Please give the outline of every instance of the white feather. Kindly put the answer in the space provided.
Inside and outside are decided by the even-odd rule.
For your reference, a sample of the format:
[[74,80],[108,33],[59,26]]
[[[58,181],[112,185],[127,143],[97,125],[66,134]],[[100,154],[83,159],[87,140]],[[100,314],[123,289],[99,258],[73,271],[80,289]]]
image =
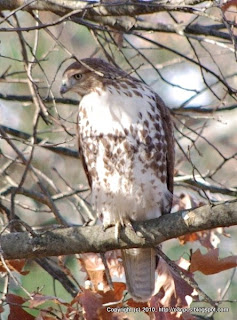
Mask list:
[[[119,220],[127,219],[138,220],[145,220],[158,217],[161,213],[162,206],[164,206],[163,199],[166,199],[169,194],[166,183],[162,183],[161,180],[154,175],[154,170],[148,168],[145,173],[141,172],[144,168],[144,163],[139,160],[139,156],[143,158],[143,149],[142,144],[139,148],[139,152],[135,154],[133,162],[128,158],[125,163],[122,169],[116,171],[116,163],[114,163],[114,173],[109,175],[105,184],[104,180],[106,172],[103,157],[104,159],[105,149],[102,143],[99,143],[98,149],[97,159],[95,164],[99,179],[93,183],[92,196],[92,201],[98,213],[103,215],[104,224],[112,224]],[[84,129],[88,136],[87,140],[88,144],[94,143],[94,137],[102,134],[105,136],[118,132],[124,135],[124,129],[130,130],[130,125],[137,129],[139,139],[139,133],[143,128],[143,122],[138,120],[138,114],[142,112],[143,120],[151,121],[148,117],[147,112],[151,107],[150,103],[155,103],[151,96],[151,91],[145,86],[142,87],[142,97],[133,94],[132,98],[128,98],[123,91],[118,93],[116,89],[111,86],[112,93],[102,90],[91,93],[83,97],[80,103],[79,110],[85,109],[87,113],[87,117],[81,119],[80,124]],[[126,138],[132,146],[136,144],[136,140],[130,133]],[[132,183],[128,177],[131,170],[131,165],[134,179]],[[115,152],[117,147],[111,140],[111,144]],[[154,129],[149,132],[151,136],[155,134],[156,130]],[[161,134],[164,134],[163,129],[161,129]],[[89,131],[87,123],[89,119]],[[118,146],[122,148],[123,144]]]

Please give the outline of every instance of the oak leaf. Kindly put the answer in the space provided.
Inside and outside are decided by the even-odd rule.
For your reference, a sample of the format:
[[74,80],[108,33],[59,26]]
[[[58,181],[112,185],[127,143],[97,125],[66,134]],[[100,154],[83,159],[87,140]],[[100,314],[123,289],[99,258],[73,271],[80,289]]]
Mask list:
[[[30,272],[28,271],[24,271],[23,269],[25,265],[26,260],[24,259],[16,259],[12,260],[5,260],[5,262],[7,266],[11,271],[15,271],[21,274],[22,275],[26,275]],[[0,271],[3,272],[8,272],[8,271],[1,261],[0,262]]]
[[222,10],[225,12],[228,8],[232,6],[237,7],[237,0],[231,0],[222,5]]
[[27,301],[21,297],[14,294],[7,294],[6,296],[6,300],[9,305],[10,311],[10,313],[8,317],[8,320],[16,320],[20,319],[29,320],[33,320],[36,318],[24,310],[24,307],[21,305]]
[[[183,279],[174,271],[172,267],[168,265],[161,257],[158,266],[158,277],[156,283],[156,295],[152,297],[150,302],[150,306],[155,308],[154,316],[156,320],[173,320],[177,319],[194,320],[194,317],[189,313],[185,311],[185,317],[183,317],[182,313],[178,311],[172,311],[172,308],[177,307],[184,308],[189,306],[195,293],[194,289]],[[186,270],[180,267],[181,266],[185,268],[189,268],[189,262],[182,258],[176,263],[178,264],[177,269],[181,269],[184,274],[188,277],[192,277],[192,274]],[[188,296],[191,299],[187,299]]]
[[93,292],[90,290],[84,289],[82,293],[78,294],[78,301],[81,305],[83,309],[83,313],[85,320],[98,320],[99,318],[99,310],[102,306],[102,298],[100,294]]
[[32,298],[29,302],[29,307],[32,308],[38,307],[40,305],[46,302],[51,301],[57,304],[68,305],[68,304],[61,299],[54,296],[50,296],[44,295],[38,293],[33,295],[32,294]]
[[192,254],[191,259],[190,272],[200,271],[201,272],[206,275],[214,274],[237,266],[237,256],[231,256],[219,259],[219,249],[217,248],[215,249],[209,250],[206,254],[202,254],[200,250],[201,249],[198,249]]
[[[86,253],[81,255],[79,260],[81,264],[81,270],[87,273],[87,279],[92,282],[94,291],[100,290],[102,285],[104,293],[110,289],[106,277],[105,271],[105,267],[99,254],[91,253]],[[107,263],[111,277],[115,279],[122,278],[124,275],[124,271],[120,257],[120,250],[116,250],[114,251],[110,251],[105,254],[105,258],[107,259]]]

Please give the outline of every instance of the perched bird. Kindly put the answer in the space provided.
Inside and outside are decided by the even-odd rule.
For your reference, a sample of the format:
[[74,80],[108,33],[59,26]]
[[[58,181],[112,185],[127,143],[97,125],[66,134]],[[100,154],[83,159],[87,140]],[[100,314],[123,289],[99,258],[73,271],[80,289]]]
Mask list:
[[[60,94],[70,91],[76,92],[81,98],[79,106],[79,147],[84,167],[92,193],[92,203],[105,227],[119,223],[123,225],[130,221],[142,221],[157,218],[162,214],[169,213],[172,205],[174,158],[174,149],[172,125],[169,112],[162,100],[151,88],[122,70],[100,59],[94,58],[87,58],[70,65],[64,72]],[[155,248],[135,248],[122,250],[122,254],[128,290],[135,301],[146,301],[150,299],[154,291],[156,262]]]

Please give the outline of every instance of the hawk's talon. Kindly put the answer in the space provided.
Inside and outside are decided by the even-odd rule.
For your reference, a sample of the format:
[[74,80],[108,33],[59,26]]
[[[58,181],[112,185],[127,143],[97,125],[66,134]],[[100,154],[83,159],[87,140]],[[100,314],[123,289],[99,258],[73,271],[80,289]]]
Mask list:
[[115,224],[109,223],[107,224],[103,223],[103,230],[104,232],[108,229],[115,226],[113,225]]
[[115,228],[115,238],[118,243],[119,243],[120,235],[120,233],[122,225],[119,221],[117,223],[116,221]]
[[106,224],[103,224],[103,231],[105,232],[108,228],[115,227],[115,239],[118,243],[119,242],[120,236],[121,228],[124,227],[124,223],[122,221],[122,223],[119,221],[118,221],[114,224],[110,223]]

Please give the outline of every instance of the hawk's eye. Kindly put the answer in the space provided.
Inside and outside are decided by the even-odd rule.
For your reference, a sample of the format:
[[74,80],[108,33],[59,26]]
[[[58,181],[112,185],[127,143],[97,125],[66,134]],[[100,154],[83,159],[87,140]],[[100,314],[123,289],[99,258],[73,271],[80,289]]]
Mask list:
[[74,77],[77,81],[78,80],[81,79],[82,75],[83,74],[77,73],[79,74],[75,74]]

